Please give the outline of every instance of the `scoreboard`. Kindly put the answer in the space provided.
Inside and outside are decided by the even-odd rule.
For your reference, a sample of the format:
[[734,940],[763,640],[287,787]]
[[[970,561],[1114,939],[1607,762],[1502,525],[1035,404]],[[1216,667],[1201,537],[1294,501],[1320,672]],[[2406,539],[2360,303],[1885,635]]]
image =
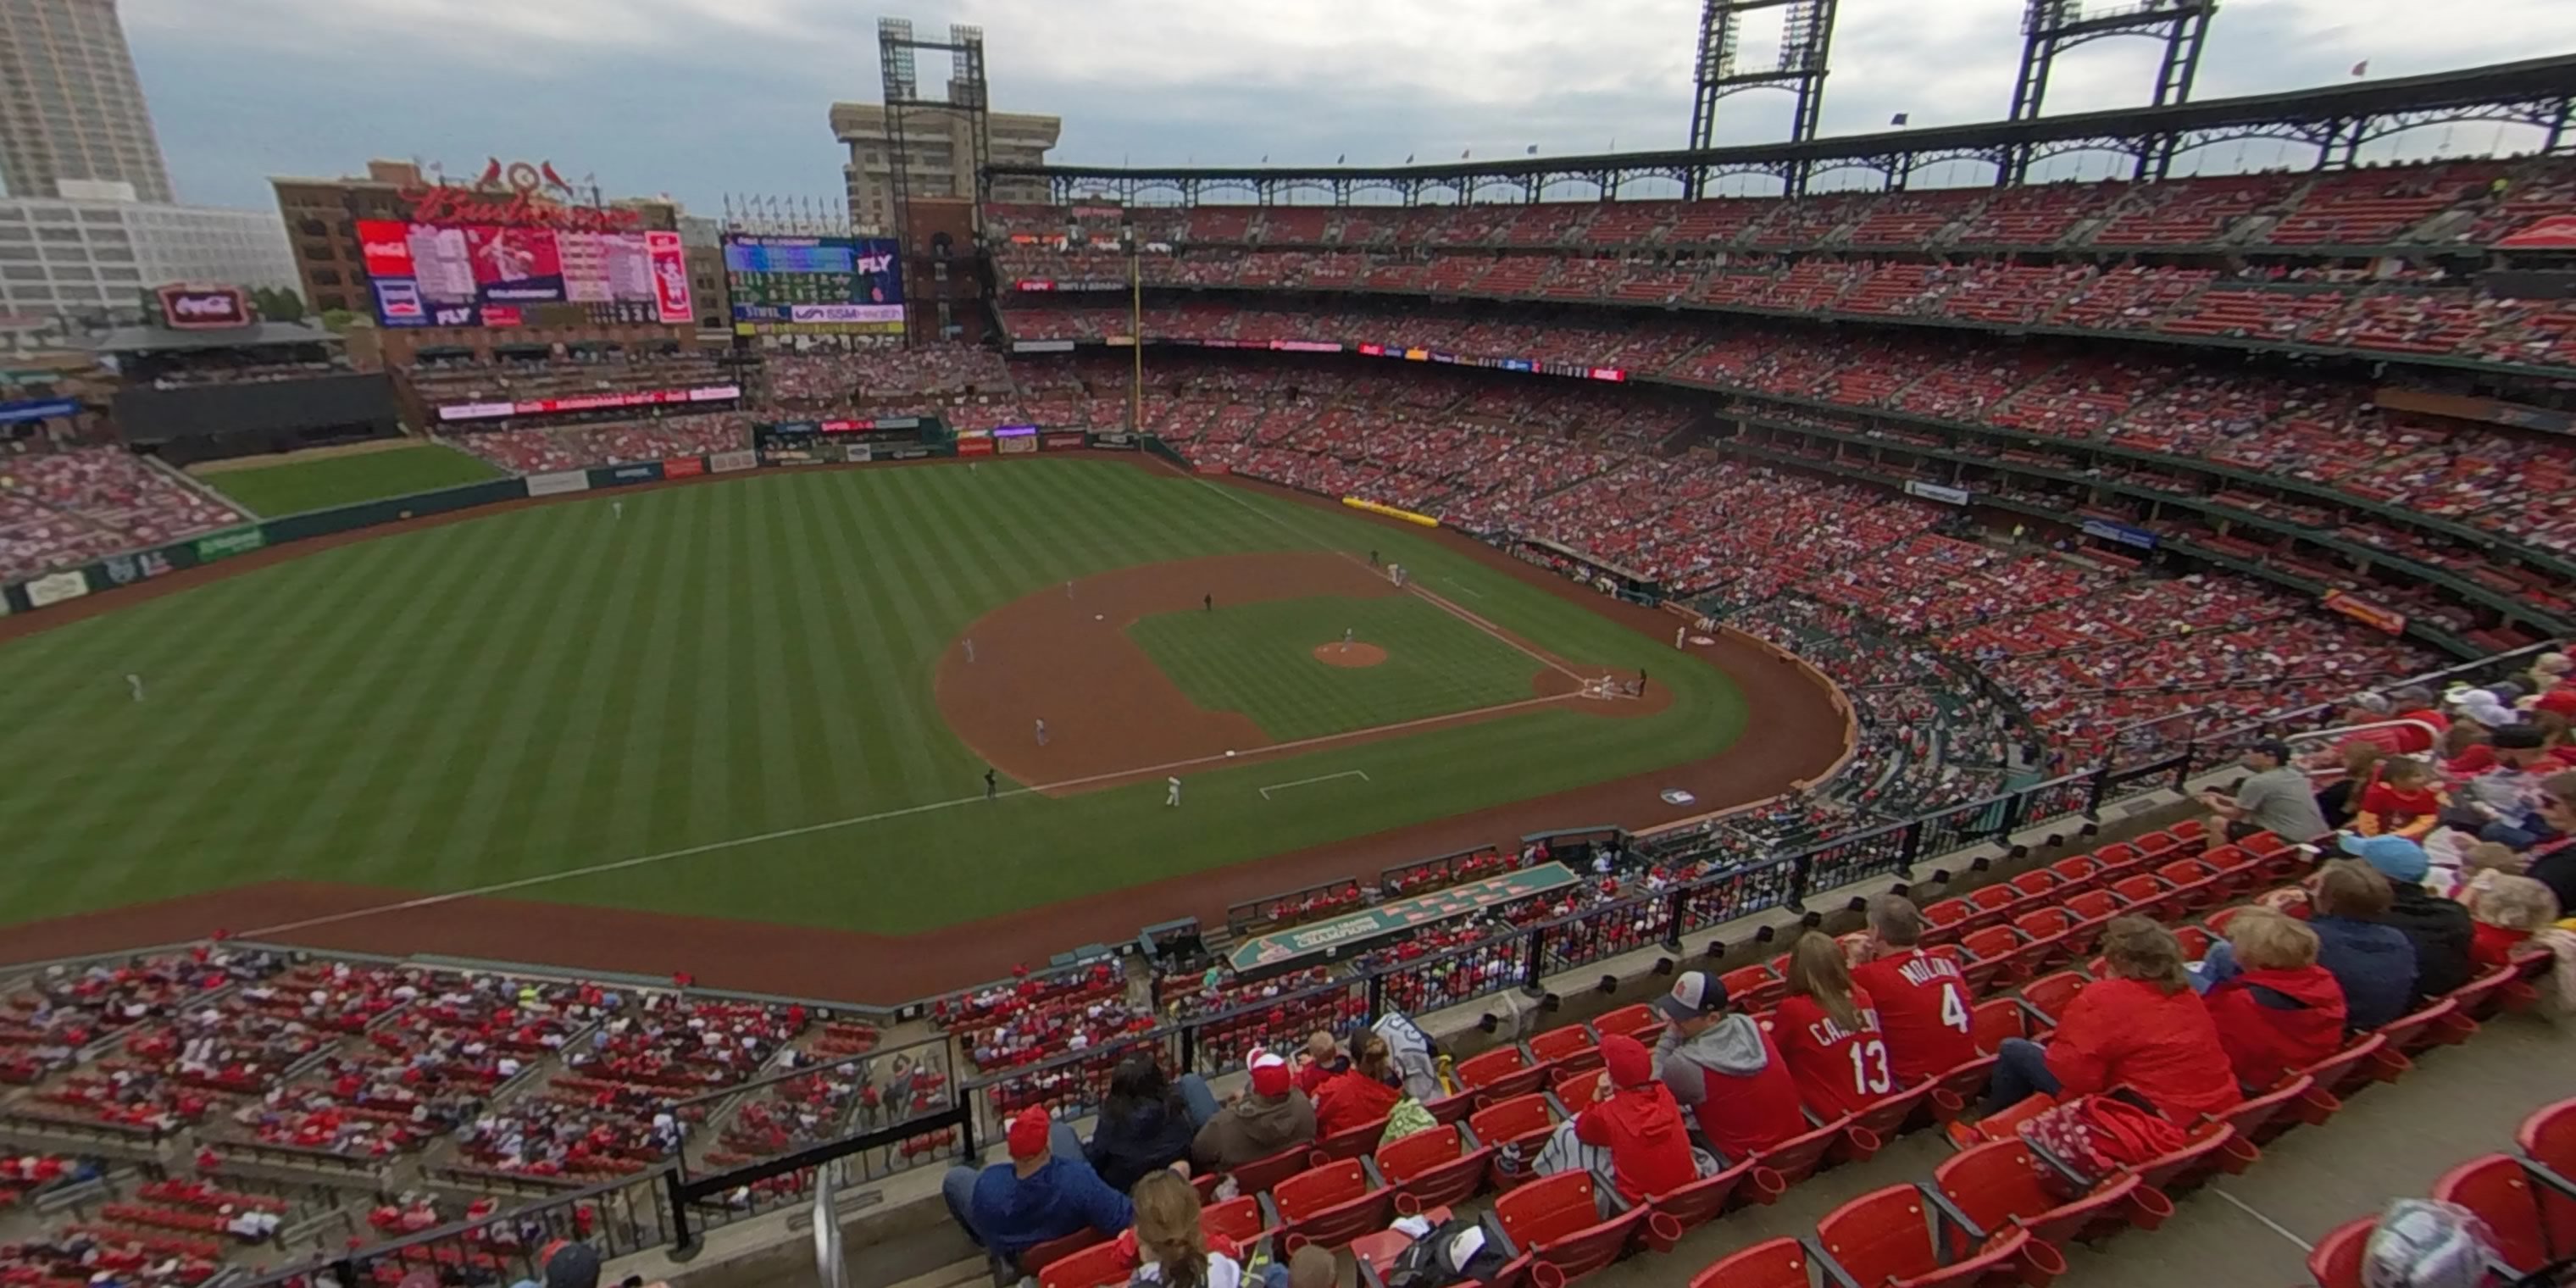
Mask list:
[[812,237],[728,235],[723,246],[736,330],[742,334],[889,334],[903,331],[905,314],[897,243],[891,238]]

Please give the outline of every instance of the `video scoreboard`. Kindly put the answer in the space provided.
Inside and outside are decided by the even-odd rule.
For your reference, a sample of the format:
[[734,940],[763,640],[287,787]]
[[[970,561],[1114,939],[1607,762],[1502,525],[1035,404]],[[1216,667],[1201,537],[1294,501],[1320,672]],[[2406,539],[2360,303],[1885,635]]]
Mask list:
[[723,247],[736,331],[742,334],[899,334],[904,328],[904,301],[897,241],[888,238],[727,235]]

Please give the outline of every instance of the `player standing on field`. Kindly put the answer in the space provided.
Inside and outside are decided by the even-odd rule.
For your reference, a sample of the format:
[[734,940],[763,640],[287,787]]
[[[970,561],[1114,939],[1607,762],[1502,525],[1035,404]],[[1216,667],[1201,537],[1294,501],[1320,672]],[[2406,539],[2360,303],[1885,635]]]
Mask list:
[[125,678],[130,690],[132,701],[138,703],[144,701],[144,686],[142,678],[136,673],[128,673]]
[[1347,653],[1354,639],[1354,628],[1346,627],[1341,645],[1341,652]]
[[1167,780],[1167,807],[1178,807],[1181,802],[1181,780],[1176,776],[1169,776]]
[[1036,743],[1042,747],[1048,744],[1048,735],[1047,724],[1043,718],[1037,718],[1035,722],[1035,735]]
[[1213,598],[1212,593],[1203,595],[1203,607],[1206,612],[1212,613],[1213,609]]
[[963,640],[963,650],[966,661],[971,664],[975,661],[975,646],[970,636]]
[[612,514],[613,520],[622,520],[623,506],[622,499],[612,501]]
[[997,780],[996,773],[992,768],[988,767],[983,776],[985,788],[984,799],[989,801],[997,798]]

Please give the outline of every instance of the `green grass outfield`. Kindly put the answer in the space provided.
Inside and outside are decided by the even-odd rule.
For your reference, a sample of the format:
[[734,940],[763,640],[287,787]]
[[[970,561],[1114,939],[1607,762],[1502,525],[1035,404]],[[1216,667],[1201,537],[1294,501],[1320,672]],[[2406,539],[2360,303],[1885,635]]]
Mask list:
[[473,455],[442,444],[429,443],[262,467],[219,471],[199,476],[202,481],[266,518],[410,494],[501,477],[507,472]]
[[[321,879],[442,893],[704,845],[707,852],[511,891],[513,896],[900,934],[1470,811],[1715,754],[1742,732],[1742,697],[1724,674],[1428,539],[1272,498],[1111,462],[1039,460],[984,467],[785,472],[623,495],[624,519],[612,519],[607,497],[536,506],[333,548],[0,645],[1,923],[40,918],[271,878]],[[1657,715],[1613,721],[1558,708],[1191,775],[1187,808],[1164,810],[1160,782],[1066,797],[977,801],[983,764],[944,726],[929,688],[942,647],[984,611],[1072,578],[1161,559],[1326,546],[1379,550],[1431,587],[1564,657],[1623,669],[1650,664],[1677,700]],[[1370,776],[1326,782],[1273,806],[1258,787],[1353,770]],[[146,677],[147,701],[129,700],[125,673]]]
[[[1199,708],[1245,713],[1275,741],[1287,742],[1531,699],[1531,679],[1542,663],[1416,596],[1364,599],[1329,596],[1228,606],[1222,613],[1178,612],[1147,617],[1130,627],[1129,635]],[[1346,628],[1355,632],[1354,639],[1388,649],[1387,662],[1365,669],[1332,667],[1312,656],[1317,644],[1338,645]]]

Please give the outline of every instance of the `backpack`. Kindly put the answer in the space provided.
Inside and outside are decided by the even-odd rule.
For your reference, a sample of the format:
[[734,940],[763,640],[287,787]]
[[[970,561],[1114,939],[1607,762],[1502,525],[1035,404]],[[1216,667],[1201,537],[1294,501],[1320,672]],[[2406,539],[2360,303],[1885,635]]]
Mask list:
[[1406,1247],[1389,1266],[1383,1277],[1386,1288],[1440,1288],[1468,1281],[1491,1282],[1507,1264],[1501,1248],[1475,1220],[1452,1220],[1440,1224]]
[[2361,1269],[2364,1288],[2475,1288],[2486,1283],[2492,1248],[2483,1222],[2464,1206],[2420,1199],[2402,1199],[2391,1204],[2367,1239]]

